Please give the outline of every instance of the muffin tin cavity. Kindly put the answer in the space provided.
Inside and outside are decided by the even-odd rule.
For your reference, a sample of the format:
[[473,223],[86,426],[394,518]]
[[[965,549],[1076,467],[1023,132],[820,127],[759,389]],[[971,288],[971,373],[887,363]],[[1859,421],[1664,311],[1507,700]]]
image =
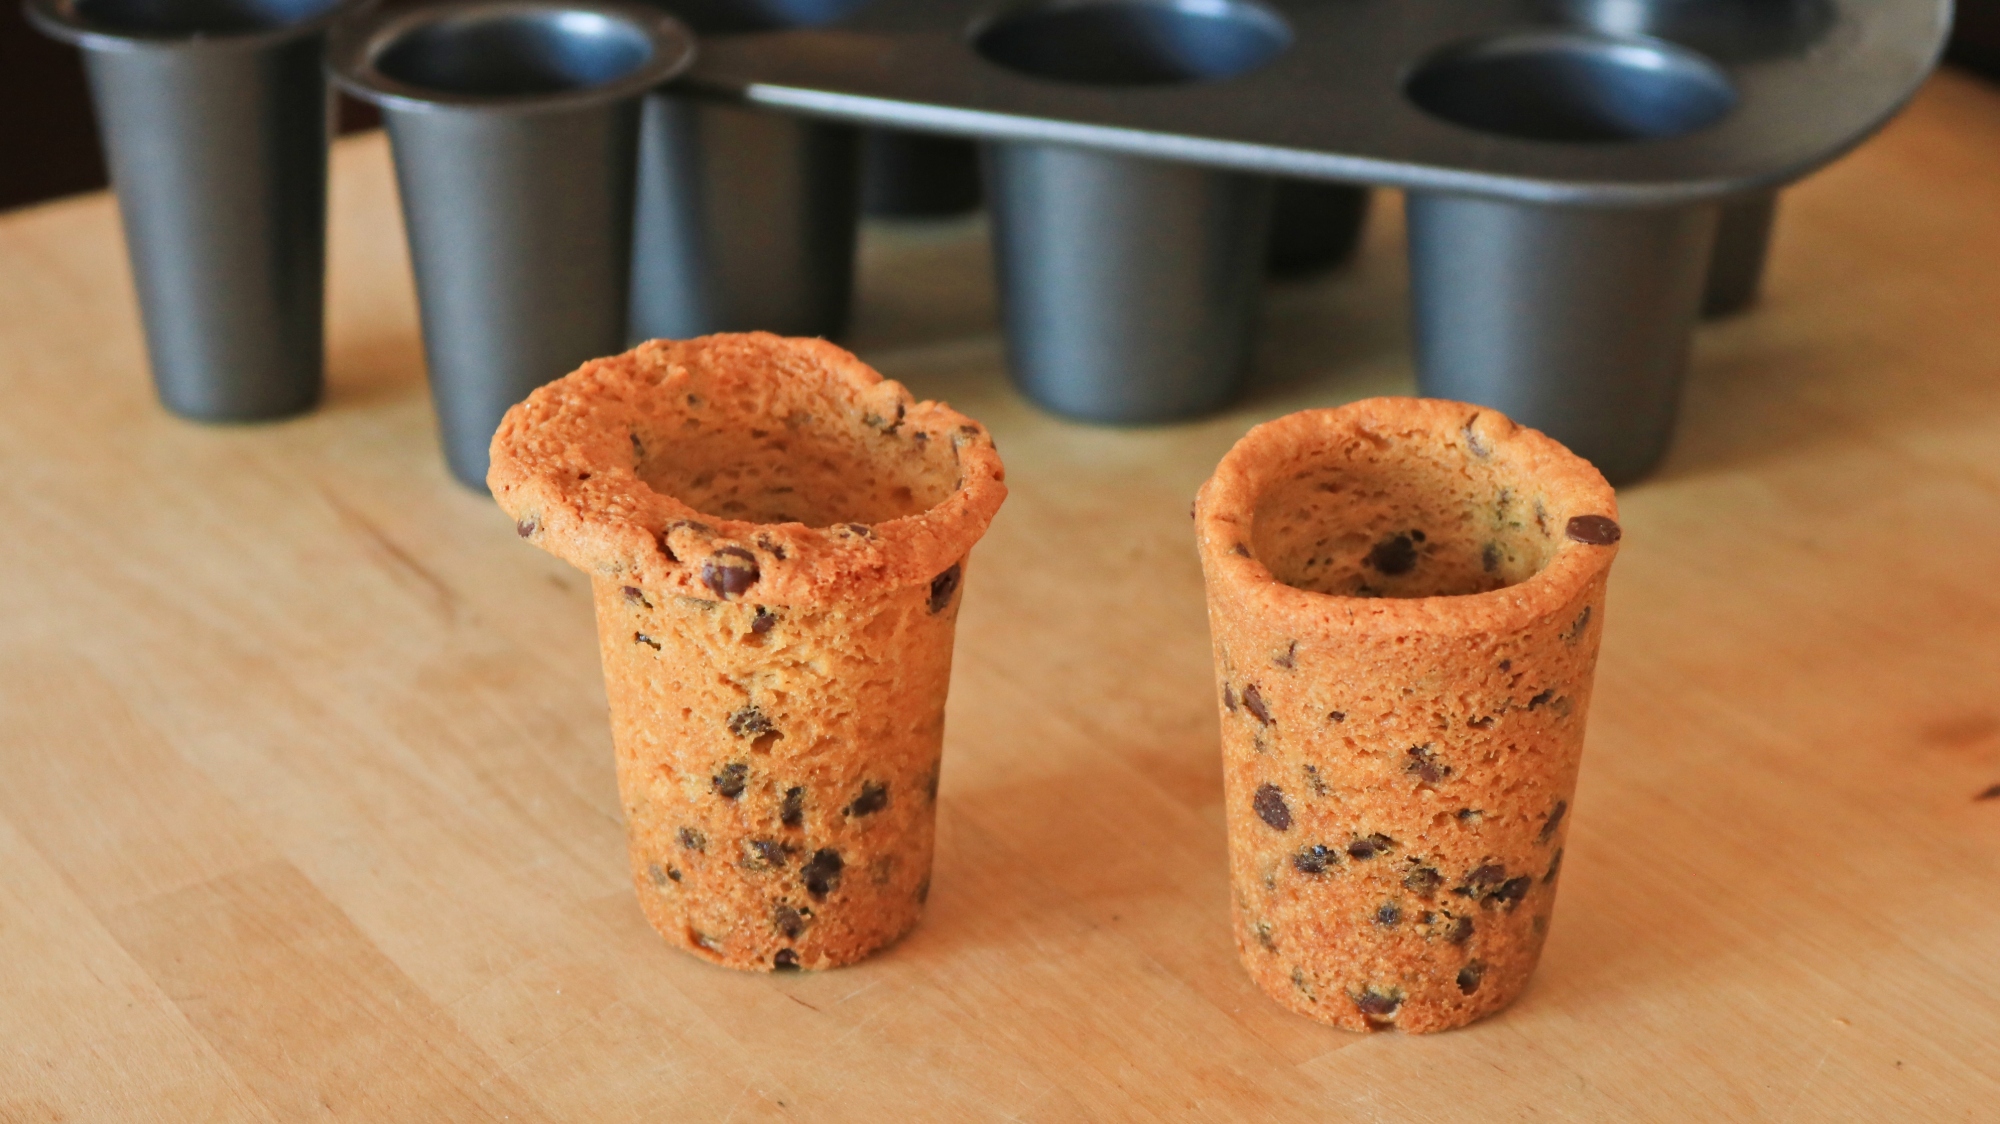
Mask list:
[[1386,445],[1363,442],[1333,452],[1270,487],[1258,500],[1252,527],[1253,554],[1280,582],[1298,589],[1339,596],[1409,598],[1479,594],[1519,583],[1539,572],[1555,554],[1552,517],[1528,481],[1514,480],[1503,468],[1457,449],[1442,448],[1436,457],[1391,458]]
[[80,0],[69,6],[76,20],[84,25],[110,33],[143,36],[222,35],[259,32],[288,27],[312,21],[334,10],[337,0]]
[[648,38],[632,24],[595,13],[546,7],[468,9],[451,17],[416,25],[390,43],[374,58],[375,68],[388,79],[418,88],[465,96],[527,96],[591,88],[620,80],[648,63],[652,53]]
[[1289,25],[1278,13],[1254,0],[1044,0],[1019,6],[984,22],[974,33],[975,50],[993,63],[1027,74],[1068,82],[1101,85],[1155,85],[1213,81],[1234,77],[1262,67],[1282,53],[1293,39]]
[[793,28],[812,28],[839,21],[862,7],[869,0],[677,0],[665,6],[701,34],[735,33]]
[[1550,9],[1554,17],[1612,35],[1659,38],[1682,44],[1726,62],[1744,62],[1802,50],[1821,40],[1837,20],[1833,0],[1551,0]]
[[1578,32],[1550,31],[1504,35],[1447,48],[1419,67],[1406,87],[1411,101],[1436,116],[1471,129],[1521,139],[1564,142],[1612,142],[1673,137],[1703,129],[1727,115],[1738,102],[1734,86],[1720,68],[1695,53],[1660,42],[1612,39]]

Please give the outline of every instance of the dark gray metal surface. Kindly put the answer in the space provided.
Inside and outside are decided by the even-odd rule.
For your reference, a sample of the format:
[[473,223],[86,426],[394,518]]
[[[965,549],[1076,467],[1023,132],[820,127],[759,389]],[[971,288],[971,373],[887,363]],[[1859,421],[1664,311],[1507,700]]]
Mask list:
[[1281,178],[1276,185],[1265,263],[1268,274],[1286,279],[1333,268],[1351,258],[1358,247],[1370,204],[1371,192],[1365,187]]
[[1720,209],[1715,245],[1706,284],[1702,311],[1705,316],[1725,316],[1746,309],[1756,300],[1761,286],[1777,205],[1777,191],[1766,191],[1723,203]]
[[1234,393],[1248,360],[1273,186],[1267,178],[1059,145],[999,144],[988,148],[987,187],[1007,348],[1013,377],[1024,393],[1048,409],[1076,418],[1111,423],[1159,422],[1196,416],[1224,405]]
[[1407,200],[1419,390],[1425,395],[1485,404],[1548,434],[1595,464],[1614,484],[1635,480],[1655,466],[1671,439],[1693,326],[1702,298],[1718,209],[1712,206],[1627,209],[1556,207],[1469,196],[1414,192]]
[[45,33],[83,47],[93,98],[120,209],[156,390],[169,411],[200,421],[249,421],[293,415],[313,408],[321,395],[328,91],[321,63],[325,30],[338,0],[233,4],[212,0],[79,4],[74,0],[30,0],[26,13]]
[[962,139],[880,128],[864,131],[862,194],[864,214],[890,218],[929,218],[959,215],[977,209],[981,200],[979,163],[977,145]]
[[795,336],[837,336],[845,327],[850,305],[859,197],[858,130],[771,112],[697,101],[658,90],[645,98],[631,290],[630,334],[633,339],[686,338],[722,331],[763,330]]
[[[1492,0],[1476,3],[1417,0],[1272,0],[1293,38],[1269,63],[1224,79],[1180,84],[1110,86],[1054,78],[1001,64],[971,45],[995,7],[987,0],[876,0],[833,27],[711,39],[688,83],[711,94],[862,123],[1003,139],[1057,142],[1278,174],[1586,205],[1649,206],[1722,198],[1796,179],[1857,143],[1901,106],[1934,64],[1949,28],[1950,0],[1687,0],[1674,18],[1611,0]],[[1617,144],[1558,143],[1479,131],[1426,112],[1405,94],[1406,81],[1427,62],[1485,38],[1564,27],[1666,33],[1715,58],[1736,96],[1736,105],[1712,125],[1676,136]]]
[[586,361],[624,348],[640,97],[687,65],[693,38],[679,23],[652,8],[609,0],[458,0],[399,12],[379,10],[341,26],[332,46],[331,62],[345,87],[381,106],[390,135],[417,283],[426,357],[448,465],[462,483],[483,490],[491,438],[506,410],[536,388]]

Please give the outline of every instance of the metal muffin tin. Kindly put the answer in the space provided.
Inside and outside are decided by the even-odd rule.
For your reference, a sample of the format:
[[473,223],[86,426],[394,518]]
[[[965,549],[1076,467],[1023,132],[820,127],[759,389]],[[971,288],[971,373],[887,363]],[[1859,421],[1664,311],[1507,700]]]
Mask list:
[[[1162,379],[1120,360],[1116,332],[1091,327],[1090,319],[1178,332],[1189,318],[1188,291],[1230,310],[1200,330],[1248,332],[1239,294],[1255,273],[1216,240],[1264,238],[1246,174],[1401,188],[1410,192],[1419,379],[1424,392],[1480,400],[1556,435],[1620,481],[1644,474],[1664,452],[1722,206],[1741,208],[1851,149],[1898,110],[1934,66],[1950,23],[1949,0],[1504,0],[1028,0],[874,0],[829,26],[707,36],[681,92],[834,121],[965,136],[990,142],[988,198],[1004,213],[990,170],[1050,162],[1076,178],[1081,150],[1099,162],[1088,177],[1158,184],[1163,163],[1230,179],[1167,194],[1227,201],[1207,210],[1186,204],[1152,224],[1145,212],[1047,219],[1083,237],[1099,226],[1135,231],[1105,253],[1205,277],[1203,284],[1100,280],[1007,321],[1017,380],[1046,406],[1102,421],[1150,421],[1202,412],[1225,400],[1237,372],[1227,360]],[[1096,346],[1059,355],[1056,369],[1038,369],[1033,355],[1051,338],[1097,333]],[[1174,264],[1163,247],[1206,240],[1214,247]],[[1058,192],[1022,189],[1010,189],[1045,211]],[[1239,344],[1206,348],[1241,364]],[[1148,290],[1182,292],[1150,308]],[[1002,231],[1025,221],[996,213]]]

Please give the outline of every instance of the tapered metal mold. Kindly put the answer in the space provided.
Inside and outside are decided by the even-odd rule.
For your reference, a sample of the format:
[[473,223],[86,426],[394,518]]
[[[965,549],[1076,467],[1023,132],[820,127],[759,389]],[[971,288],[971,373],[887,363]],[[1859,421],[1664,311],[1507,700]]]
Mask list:
[[864,132],[862,194],[864,214],[885,218],[942,218],[964,214],[978,208],[982,199],[977,145],[967,140],[907,131],[876,128]]
[[456,0],[410,9],[373,8],[336,28],[330,60],[343,87],[381,107],[390,136],[418,290],[426,359],[447,461],[457,479],[484,490],[490,441],[508,407],[587,360],[622,350],[625,341],[640,100],[691,62],[694,39],[682,24],[653,7],[613,0]]
[[839,336],[850,309],[859,202],[859,137],[857,129],[696,98],[677,90],[655,90],[644,99],[630,311],[631,339],[688,338],[723,331],[763,330],[790,336]]
[[[989,145],[986,178],[1010,368],[1023,393],[1049,410],[1075,418],[1106,423],[1149,423],[1193,417],[1218,409],[1234,395],[1247,363],[1271,210],[1272,179],[1185,163],[1054,143],[1010,140]],[[1155,87],[1220,82],[1256,71],[1282,54],[1291,43],[1291,27],[1276,10],[1251,0],[1224,0],[1201,6],[1122,0],[1085,4],[1045,0],[1011,8],[974,29],[973,46],[987,61],[1026,75],[1080,87]]]
[[1301,277],[1334,268],[1351,259],[1358,248],[1370,206],[1371,192],[1364,186],[1280,178],[1276,184],[1265,261],[1266,272],[1277,278]]
[[320,399],[323,381],[323,299],[329,94],[321,63],[325,35],[341,0],[28,0],[25,14],[44,33],[82,48],[106,159],[116,191],[156,389],[166,408],[189,419],[218,422],[271,419],[310,410]]

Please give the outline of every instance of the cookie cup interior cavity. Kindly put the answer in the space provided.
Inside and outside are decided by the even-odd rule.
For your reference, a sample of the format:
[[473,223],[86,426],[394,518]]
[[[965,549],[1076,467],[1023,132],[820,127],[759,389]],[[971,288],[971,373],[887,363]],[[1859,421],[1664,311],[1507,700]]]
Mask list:
[[944,404],[922,401],[827,341],[747,333],[647,343],[618,356],[597,360],[533,393],[507,414],[492,443],[489,488],[523,535],[593,576],[687,597],[781,605],[825,604],[849,595],[932,581],[962,560],[987,527],[1005,496],[1004,469],[984,428]]
[[1581,753],[1608,575],[1618,537],[1614,494],[1599,472],[1552,440],[1484,408],[1440,400],[1382,398],[1288,416],[1252,429],[1223,459],[1197,499],[1196,523],[1208,597],[1221,722],[1235,936],[1244,967],[1273,999],[1307,1016],[1353,1030],[1440,1031],[1504,1008],[1527,985],[1549,925]]

